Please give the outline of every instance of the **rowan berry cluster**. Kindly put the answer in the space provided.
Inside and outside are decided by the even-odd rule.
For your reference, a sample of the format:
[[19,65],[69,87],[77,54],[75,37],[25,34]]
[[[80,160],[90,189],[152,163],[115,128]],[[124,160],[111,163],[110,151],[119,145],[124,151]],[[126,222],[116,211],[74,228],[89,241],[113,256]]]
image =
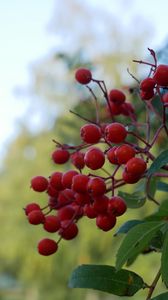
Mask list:
[[[117,195],[118,188],[127,184],[133,184],[146,177],[148,162],[154,160],[150,151],[154,144],[162,128],[167,132],[164,114],[162,125],[157,132],[151,141],[149,141],[149,135],[145,140],[137,131],[138,126],[135,131],[130,131],[128,126],[115,120],[115,116],[122,115],[130,119],[136,128],[137,123],[135,110],[132,104],[126,100],[127,97],[123,91],[116,89],[112,89],[108,91],[103,81],[94,79],[90,69],[81,68],[76,71],[75,76],[77,82],[87,87],[91,93],[95,101],[96,113],[96,122],[87,119],[87,123],[80,128],[81,143],[75,146],[64,144],[54,141],[56,147],[51,156],[53,163],[57,165],[64,164],[71,161],[72,169],[65,172],[56,171],[48,177],[38,176],[32,178],[31,183],[31,187],[34,191],[47,193],[47,205],[42,209],[38,203],[29,203],[25,208],[25,213],[30,224],[36,225],[41,224],[45,231],[58,234],[58,240],[46,238],[42,239],[38,244],[38,249],[39,253],[46,256],[54,253],[58,250],[58,245],[62,239],[69,240],[74,239],[78,234],[78,221],[84,217],[95,220],[97,227],[105,232],[110,230],[115,226],[117,218],[125,213],[127,206],[125,200],[121,197]],[[154,64],[138,61],[150,66],[150,76],[142,81],[139,86],[139,94],[142,100],[151,102],[155,94],[161,95],[160,88],[168,85],[168,65],[157,65],[154,50],[148,49],[154,59]],[[97,98],[91,87],[88,86],[89,83],[97,84],[103,94],[106,101],[106,109],[111,118],[111,122],[105,123],[101,122],[99,114],[99,110]],[[165,108],[168,101],[168,92],[160,100]],[[104,164],[111,166],[112,172],[106,171]],[[97,175],[96,170],[104,171],[105,176]],[[138,142],[134,143],[130,141],[129,137],[134,137]]]

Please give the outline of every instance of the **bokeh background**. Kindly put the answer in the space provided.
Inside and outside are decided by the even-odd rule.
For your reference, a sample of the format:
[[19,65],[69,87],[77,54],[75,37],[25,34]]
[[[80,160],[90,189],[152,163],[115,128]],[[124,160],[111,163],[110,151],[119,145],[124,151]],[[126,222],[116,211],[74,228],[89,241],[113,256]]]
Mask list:
[[[37,241],[45,235],[41,227],[34,227],[29,225],[24,215],[23,208],[28,202],[39,201],[41,205],[45,203],[45,197],[37,195],[29,189],[31,176],[40,175],[47,176],[57,168],[52,164],[50,155],[54,147],[52,140],[54,138],[62,142],[73,143],[79,143],[79,128],[84,123],[68,112],[70,108],[78,110],[87,116],[88,108],[81,104],[88,98],[88,92],[77,85],[74,79],[74,70],[81,65],[91,67],[96,77],[105,80],[108,88],[119,87],[125,87],[136,84],[127,71],[128,66],[133,74],[140,79],[145,71],[143,67],[132,63],[132,59],[139,59],[148,57],[147,47],[155,49],[158,53],[160,61],[168,63],[167,52],[168,31],[166,22],[167,18],[168,4],[167,0],[106,0],[102,1],[96,0],[89,1],[75,0],[53,0],[43,1],[8,0],[0,2],[0,36],[1,40],[0,57],[0,122],[1,126],[0,135],[0,153],[1,157],[0,168],[0,279],[0,300],[45,300],[69,300],[73,299],[94,300],[118,300],[115,296],[88,290],[70,290],[67,286],[68,279],[72,270],[80,263],[99,263],[114,264],[116,251],[122,238],[113,239],[113,232],[104,233],[96,229],[92,222],[85,219],[80,222],[80,235],[73,241],[62,243],[57,254],[49,257],[43,257],[38,254],[36,249]],[[145,277],[147,282],[151,282],[153,275],[158,268],[158,256],[152,254],[144,259],[140,256],[132,269]],[[145,206],[137,211],[132,209],[120,219],[121,224],[129,218],[142,217],[149,208]],[[133,299],[142,299],[143,293],[139,292]],[[60,170],[65,171],[67,167],[62,166]]]

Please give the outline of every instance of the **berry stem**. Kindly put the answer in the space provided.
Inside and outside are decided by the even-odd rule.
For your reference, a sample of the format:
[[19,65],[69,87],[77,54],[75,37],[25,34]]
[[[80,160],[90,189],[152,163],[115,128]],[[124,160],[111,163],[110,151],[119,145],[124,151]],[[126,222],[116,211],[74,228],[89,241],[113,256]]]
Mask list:
[[150,285],[148,294],[146,300],[150,300],[156,286],[160,278],[161,274],[161,270],[160,268],[154,279],[151,285]]
[[85,117],[84,117],[77,113],[71,110],[69,110],[69,112],[75,115],[81,119],[88,122],[92,124],[98,125],[100,125],[96,123],[98,122],[94,122],[93,120],[90,120]]
[[86,86],[90,92],[93,97],[93,98],[95,102],[96,114],[96,123],[99,124],[100,124],[99,111],[98,102],[97,98],[92,89],[88,86]]

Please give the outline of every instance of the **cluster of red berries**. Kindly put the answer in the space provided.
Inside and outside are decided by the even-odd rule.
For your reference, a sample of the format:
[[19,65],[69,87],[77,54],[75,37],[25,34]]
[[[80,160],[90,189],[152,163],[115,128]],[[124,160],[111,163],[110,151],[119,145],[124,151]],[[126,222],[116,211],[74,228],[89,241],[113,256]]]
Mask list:
[[[106,124],[99,122],[89,122],[81,127],[80,134],[82,142],[77,146],[67,145],[61,144],[55,141],[56,147],[51,156],[53,161],[56,165],[64,164],[69,161],[75,169],[71,169],[65,172],[56,171],[47,178],[42,176],[37,176],[31,179],[31,188],[37,192],[45,192],[47,196],[47,205],[42,209],[38,203],[30,203],[25,208],[25,212],[29,223],[35,225],[42,224],[45,231],[52,233],[57,233],[59,237],[57,241],[47,238],[42,239],[38,244],[38,250],[41,255],[50,255],[57,251],[59,242],[63,239],[70,240],[76,237],[78,233],[78,221],[85,216],[91,219],[95,219],[97,227],[104,231],[109,231],[115,226],[117,218],[125,213],[127,206],[123,198],[115,195],[115,191],[119,187],[127,183],[132,184],[138,182],[146,173],[149,156],[147,147],[149,148],[150,144],[141,139],[145,144],[145,148],[141,148],[137,145],[127,141],[127,137],[132,133],[122,124],[114,120],[114,116],[121,114],[131,117],[135,115],[135,111],[131,103],[125,101],[126,97],[124,93],[117,89],[113,89],[108,92],[101,86],[101,81],[93,79],[91,71],[87,69],[81,68],[76,71],[75,77],[78,83],[85,85],[89,84],[91,81],[99,83],[105,96],[108,108],[112,118],[112,122]],[[140,85],[141,99],[148,100],[152,98],[158,86],[163,86],[168,85],[168,66],[160,65],[155,70],[153,77],[144,79]],[[114,168],[112,173],[107,172],[104,168],[105,162],[113,164]],[[102,169],[105,173],[107,177],[98,176],[94,171]],[[163,102],[168,103],[168,94],[165,94]]]

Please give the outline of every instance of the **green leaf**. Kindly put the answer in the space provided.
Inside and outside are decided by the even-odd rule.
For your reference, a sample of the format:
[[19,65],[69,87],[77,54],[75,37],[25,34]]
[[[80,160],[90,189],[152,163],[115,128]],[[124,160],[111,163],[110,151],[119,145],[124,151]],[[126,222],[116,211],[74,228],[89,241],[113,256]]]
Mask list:
[[147,173],[147,176],[150,176],[156,172],[163,166],[168,163],[168,150],[166,150],[162,152],[154,161],[150,167]]
[[126,222],[120,227],[118,229],[114,235],[114,236],[118,236],[116,235],[123,233],[127,233],[130,229],[139,224],[143,223],[145,221],[139,220],[130,220]]
[[164,182],[161,181],[157,183],[157,189],[164,192],[168,192],[168,184],[167,184]]
[[168,286],[168,232],[167,232],[163,243],[163,247],[161,261],[161,270],[162,278],[167,288]]
[[155,193],[157,189],[157,184],[158,178],[154,177],[150,178],[150,180],[149,193],[151,197],[154,197]]
[[120,191],[119,190],[118,195],[124,199],[126,203],[128,208],[138,208],[144,205],[146,200],[146,196],[140,192],[135,192],[131,194]]
[[168,200],[166,200],[162,202],[159,207],[158,213],[157,213],[159,216],[168,217]]
[[164,292],[166,293],[163,293],[151,299],[152,300],[167,300],[168,298],[168,292]]
[[155,235],[158,230],[165,225],[165,222],[159,222],[161,221],[158,222],[146,222],[137,225],[130,230],[123,241],[118,251],[117,256],[116,265],[116,269],[119,270],[128,259],[135,256],[141,252],[145,248]]
[[69,282],[69,287],[74,288],[87,288],[94,289],[120,296],[131,296],[135,294],[139,290],[145,287],[145,283],[144,283],[142,278],[137,274],[131,271],[125,270],[121,270],[117,272],[115,268],[111,266],[103,265],[81,265],[75,269],[71,275]]

